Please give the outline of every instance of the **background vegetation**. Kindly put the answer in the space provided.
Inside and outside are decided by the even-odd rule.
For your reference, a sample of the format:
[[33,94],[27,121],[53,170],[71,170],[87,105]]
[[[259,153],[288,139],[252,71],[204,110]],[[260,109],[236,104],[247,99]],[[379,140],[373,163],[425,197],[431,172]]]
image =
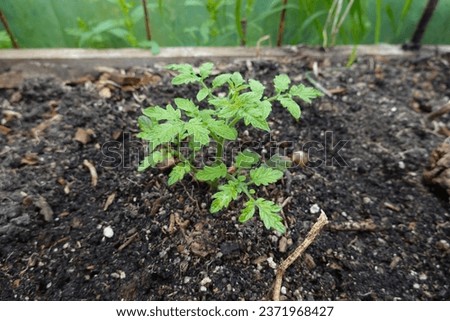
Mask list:
[[[157,51],[157,43],[161,46],[234,46],[244,43],[249,46],[254,46],[263,37],[265,45],[276,45],[281,12],[284,6],[284,0],[147,0],[153,42],[149,42],[146,35],[144,14],[141,0],[2,0],[0,7],[9,22],[10,28],[21,48],[60,47],[92,47],[96,48],[137,47],[151,47]],[[425,6],[426,0],[288,0],[286,6],[286,21],[283,39],[283,44],[296,44],[301,43],[317,45],[379,43],[403,43],[409,40]],[[441,0],[428,27],[422,43],[437,44],[449,44],[450,0]],[[336,34],[334,42],[331,33],[331,20],[326,24],[329,14],[337,2],[343,2],[339,17],[342,17],[349,2],[353,4],[341,27]],[[0,47],[11,47],[10,42],[4,29],[0,25]],[[323,32],[325,25],[328,31],[325,42]]]

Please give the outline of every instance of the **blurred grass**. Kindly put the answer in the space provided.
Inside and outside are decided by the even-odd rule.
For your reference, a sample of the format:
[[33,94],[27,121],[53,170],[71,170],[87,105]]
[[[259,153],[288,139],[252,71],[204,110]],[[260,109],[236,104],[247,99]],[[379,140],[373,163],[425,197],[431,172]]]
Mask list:
[[[126,0],[131,8],[130,13],[133,23],[124,27],[125,16],[117,0],[2,0],[0,5],[20,46],[24,48],[63,47],[126,47],[131,46],[123,29],[130,31],[139,42],[146,40],[143,12],[140,0]],[[245,36],[247,45],[254,46],[261,37],[269,34],[273,46],[276,42],[280,12],[282,8],[282,0],[148,0],[151,27],[153,38],[160,46],[234,46],[240,44],[241,38]],[[409,40],[426,4],[425,0],[356,0],[338,34],[336,44],[404,43]],[[333,0],[288,0],[283,44],[295,44],[302,43],[321,46],[323,40],[322,31]],[[437,8],[424,36],[423,43],[430,44],[450,44],[450,0],[440,0]],[[9,44],[4,39],[4,32],[0,26],[0,34],[3,40],[0,46],[5,47]],[[242,29],[239,22],[242,18],[246,20],[246,34]],[[344,7],[349,1],[344,0]]]

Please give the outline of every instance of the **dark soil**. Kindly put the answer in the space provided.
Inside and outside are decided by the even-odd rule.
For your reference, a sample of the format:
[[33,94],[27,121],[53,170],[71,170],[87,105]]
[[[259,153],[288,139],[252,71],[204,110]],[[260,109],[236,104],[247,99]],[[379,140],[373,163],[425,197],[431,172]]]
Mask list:
[[[167,172],[155,169],[144,173],[137,173],[138,158],[143,156],[143,144],[135,137],[137,130],[136,120],[144,106],[163,105],[179,96],[195,97],[193,88],[175,88],[170,85],[171,74],[156,65],[128,70],[129,74],[150,77],[151,81],[118,87],[105,80],[106,71],[93,71],[91,77],[70,82],[53,77],[28,77],[18,88],[0,89],[0,106],[2,121],[0,138],[0,300],[270,300],[275,271],[272,261],[278,264],[301,242],[318,216],[315,210],[319,207],[329,216],[330,223],[302,257],[285,274],[282,299],[294,300],[450,300],[450,217],[448,196],[441,190],[423,185],[422,174],[431,151],[446,138],[441,132],[450,126],[449,114],[427,123],[426,114],[442,106],[450,96],[450,56],[434,56],[418,59],[361,58],[349,69],[325,60],[319,62],[318,82],[334,94],[302,107],[302,119],[297,123],[280,107],[275,108],[271,122],[271,139],[259,130],[251,130],[240,136],[240,141],[260,151],[281,142],[287,154],[312,146],[309,166],[291,168],[282,181],[258,192],[280,204],[290,197],[283,211],[288,231],[284,236],[265,229],[259,220],[242,225],[237,222],[240,203],[236,202],[230,210],[214,216],[207,212],[212,197],[208,187],[189,178],[170,188],[166,184]],[[279,62],[259,60],[217,64],[219,71],[234,70],[269,84],[274,75],[285,72],[296,81],[307,82],[304,77],[314,59],[297,58]],[[85,159],[94,165],[98,174],[98,184],[93,188]],[[104,229],[111,227],[114,237],[104,237]],[[85,137],[74,139],[79,127]]]

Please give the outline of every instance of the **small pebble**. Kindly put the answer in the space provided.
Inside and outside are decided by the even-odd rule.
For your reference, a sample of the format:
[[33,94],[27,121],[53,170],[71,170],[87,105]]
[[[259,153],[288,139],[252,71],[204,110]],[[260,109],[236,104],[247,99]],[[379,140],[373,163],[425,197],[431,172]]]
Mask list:
[[420,289],[420,285],[418,283],[414,283],[413,288],[416,289]]
[[184,284],[186,284],[190,282],[191,281],[191,277],[188,277],[186,276],[183,281]]
[[372,201],[369,197],[364,197],[363,200],[364,205],[365,204],[369,204],[373,202]]
[[317,204],[313,204],[310,208],[310,213],[312,214],[316,214],[320,212],[320,208]]
[[399,161],[398,164],[399,168],[401,169],[405,169],[405,167],[406,167],[404,162],[403,161]]
[[211,283],[212,280],[208,277],[206,277],[202,279],[200,283],[200,285],[204,286],[205,285]]
[[277,268],[277,264],[274,262],[272,257],[268,257],[270,258],[267,258],[267,261],[270,268],[275,269]]
[[206,292],[207,290],[208,289],[204,286],[201,286],[200,289],[201,292]]
[[113,229],[109,226],[105,227],[103,231],[103,235],[107,238],[112,238],[114,234],[114,233]]
[[286,287],[284,286],[282,286],[280,292],[282,293],[280,294],[286,295],[287,291]]
[[427,280],[427,275],[423,273],[422,272],[419,276],[419,280],[423,281]]
[[450,249],[450,245],[447,241],[442,239],[443,240],[439,240],[436,244],[436,247],[440,250],[444,251],[448,251]]

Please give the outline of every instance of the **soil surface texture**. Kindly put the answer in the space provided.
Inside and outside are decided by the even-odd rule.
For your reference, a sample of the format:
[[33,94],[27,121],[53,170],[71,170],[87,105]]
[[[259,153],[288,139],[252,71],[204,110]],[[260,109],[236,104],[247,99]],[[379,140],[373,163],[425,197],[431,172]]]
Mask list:
[[0,300],[270,300],[276,268],[302,240],[323,209],[330,221],[312,245],[285,273],[281,295],[283,300],[450,300],[450,209],[448,195],[443,187],[424,184],[423,177],[431,152],[449,136],[450,114],[427,117],[447,103],[450,96],[450,56],[436,55],[414,58],[361,57],[350,67],[345,67],[346,62],[300,56],[276,60],[240,60],[216,63],[216,72],[239,71],[246,77],[260,80],[272,91],[272,78],[286,72],[294,81],[310,85],[311,78],[329,93],[309,105],[302,104],[302,118],[297,123],[281,106],[275,105],[270,120],[271,134],[240,125],[239,143],[263,154],[277,146],[289,157],[296,151],[310,152],[307,166],[290,168],[280,182],[257,190],[258,194],[283,205],[283,215],[287,230],[285,236],[265,229],[258,219],[241,225],[237,220],[242,202],[233,202],[228,210],[212,216],[208,211],[212,195],[208,186],[189,177],[171,187],[166,186],[168,169],[154,169],[141,173],[137,172],[138,161],[144,154],[144,145],[137,137],[137,119],[144,107],[167,104],[177,97],[196,98],[196,86],[175,87],[170,84],[173,74],[156,63],[124,70],[99,68],[82,77],[67,79],[63,66],[33,65],[35,72],[25,77],[27,71],[23,65],[19,79],[7,84],[17,70],[1,70],[0,111]]

